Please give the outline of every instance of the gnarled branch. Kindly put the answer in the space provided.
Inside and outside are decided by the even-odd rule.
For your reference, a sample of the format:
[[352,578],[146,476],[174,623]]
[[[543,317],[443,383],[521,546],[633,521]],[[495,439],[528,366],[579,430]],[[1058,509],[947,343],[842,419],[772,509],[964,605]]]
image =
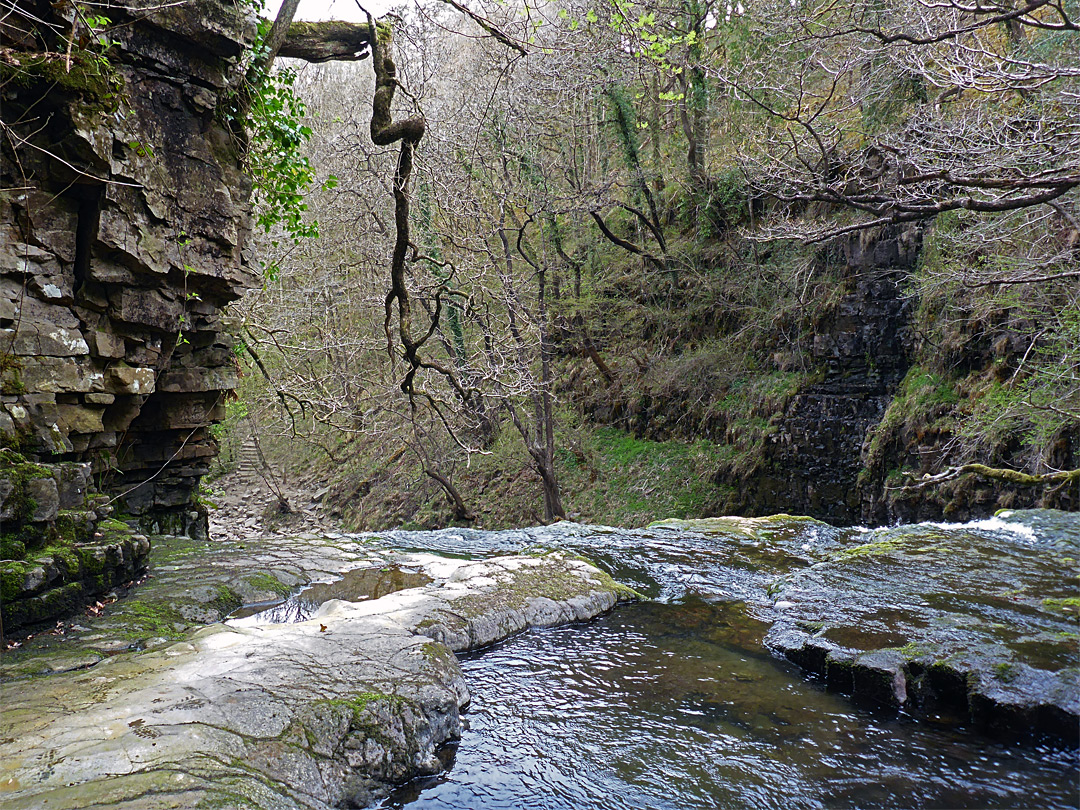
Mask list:
[[279,56],[299,59],[312,63],[320,63],[330,61],[358,61],[369,57],[372,28],[367,24],[332,21],[316,22],[294,22],[289,26],[286,37],[278,52]]
[[1002,481],[1022,486],[1062,486],[1074,482],[1080,482],[1080,469],[1068,470],[1036,475],[1029,474],[1005,468],[994,468],[978,463],[970,463],[961,466],[951,467],[940,473],[933,475],[928,474],[910,484],[895,488],[904,491],[917,490],[956,479],[963,475],[972,474],[985,479]]

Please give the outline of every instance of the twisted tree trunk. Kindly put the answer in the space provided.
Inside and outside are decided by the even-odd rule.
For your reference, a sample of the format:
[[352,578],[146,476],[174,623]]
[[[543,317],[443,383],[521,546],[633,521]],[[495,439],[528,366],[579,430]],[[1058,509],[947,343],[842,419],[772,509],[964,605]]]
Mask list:
[[409,185],[413,164],[413,151],[425,133],[425,120],[419,116],[396,122],[392,118],[391,106],[397,86],[396,69],[391,53],[389,28],[378,29],[369,14],[370,41],[375,79],[370,135],[374,145],[385,146],[401,141],[401,145],[393,185],[396,236],[391,265],[391,288],[385,299],[385,317],[384,324],[389,352],[393,357],[393,339],[391,333],[395,301],[397,305],[398,337],[410,367],[401,385],[405,393],[412,394],[415,374],[422,364],[416,352],[437,326],[439,313],[436,308],[428,335],[418,340],[413,338],[411,304],[405,281],[406,260],[410,241],[409,216],[410,208]]

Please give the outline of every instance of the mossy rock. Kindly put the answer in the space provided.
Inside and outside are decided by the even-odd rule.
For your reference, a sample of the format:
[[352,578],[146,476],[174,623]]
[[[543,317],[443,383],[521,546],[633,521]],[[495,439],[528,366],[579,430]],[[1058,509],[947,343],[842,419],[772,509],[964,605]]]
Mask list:
[[61,541],[78,544],[90,542],[94,537],[96,516],[93,512],[79,510],[60,510],[55,523],[55,533]]
[[25,89],[52,92],[56,89],[77,95],[87,102],[99,107],[102,112],[115,112],[119,105],[119,95],[123,88],[122,79],[105,56],[87,49],[75,49],[68,60],[67,54],[48,52],[10,51],[8,62],[0,61],[0,81]]
[[27,573],[31,565],[23,561],[6,561],[0,562],[0,603],[7,605],[20,598],[23,592],[23,587]]
[[148,638],[155,637],[173,640],[178,640],[184,637],[184,632],[190,623],[175,608],[163,603],[137,600],[125,603],[117,616],[126,626],[121,635],[133,641],[142,641]]
[[951,527],[922,524],[851,533],[849,547],[831,553],[825,562],[794,573],[773,596],[780,615],[767,643],[797,664],[835,680],[847,680],[839,665],[833,674],[817,664],[844,655],[855,655],[855,689],[889,702],[929,716],[942,710],[952,717],[1007,727],[1006,718],[1017,712],[1033,723],[1045,713],[1071,721],[1037,723],[1047,735],[1075,738],[1076,699],[1067,698],[1067,671],[1077,660],[1076,623],[1080,607],[1074,571],[1065,561],[1075,558],[1077,516],[1040,511],[1008,514],[994,521]]
[[20,536],[14,533],[6,533],[0,536],[0,559],[5,560],[22,560],[26,554],[26,544]]
[[257,573],[249,575],[244,578],[247,583],[257,591],[268,592],[284,597],[289,595],[292,591],[291,587],[283,583],[272,574],[268,572],[257,572]]
[[85,589],[82,582],[73,582],[48,590],[37,596],[4,603],[1,608],[5,627],[29,627],[51,621],[57,617],[71,613],[80,607],[85,597]]
[[40,479],[53,479],[53,471],[49,466],[28,461],[20,454],[6,447],[0,453],[0,477],[7,481],[8,493],[4,500],[3,507],[7,526],[19,526],[29,518],[37,507],[37,503],[29,493],[29,482]]

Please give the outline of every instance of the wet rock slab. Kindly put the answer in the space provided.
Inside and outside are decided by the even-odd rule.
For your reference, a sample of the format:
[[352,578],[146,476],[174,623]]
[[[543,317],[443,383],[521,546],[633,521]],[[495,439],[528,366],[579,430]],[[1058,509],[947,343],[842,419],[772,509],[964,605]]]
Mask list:
[[832,688],[933,719],[974,724],[1013,736],[1048,736],[1076,745],[1080,715],[1080,639],[1077,561],[1080,556],[1080,515],[1040,510],[1010,513],[958,527],[926,524],[869,531],[823,561],[780,578],[774,588],[774,624],[764,640],[769,647],[806,670],[824,678]]
[[[214,624],[185,634],[181,640],[158,639],[152,650],[86,661],[77,669],[46,665],[37,669],[54,674],[13,680],[20,670],[9,669],[2,688],[3,713],[0,722],[0,800],[6,810],[27,808],[244,807],[305,808],[364,806],[396,782],[439,770],[438,747],[461,736],[460,710],[469,698],[453,651],[485,645],[527,628],[592,617],[632,595],[586,562],[557,552],[539,556],[509,556],[480,561],[454,560],[428,555],[393,555],[395,562],[425,573],[431,583],[360,603],[329,600],[307,621],[274,625]],[[210,571],[218,566],[223,581],[257,572],[256,561],[270,574],[291,553],[293,566],[324,551],[323,569],[355,567],[357,562],[387,562],[384,553],[369,549],[346,550],[308,541],[305,552],[268,543],[246,558],[221,551],[208,560],[166,553],[158,562],[162,594],[174,593],[187,566],[190,590],[210,588]],[[123,620],[112,615],[113,631],[101,625],[74,632],[67,645],[35,646],[14,656],[48,662],[93,649],[77,637],[115,635]]]
[[0,675],[6,680],[91,666],[117,653],[163,648],[181,639],[189,628],[220,621],[241,605],[279,601],[294,589],[311,583],[334,579],[353,569],[387,565],[388,554],[359,543],[321,538],[314,536],[253,538],[241,543],[202,541],[180,536],[155,535],[149,557],[148,578],[123,599],[63,624],[60,632],[38,635],[20,648],[7,652],[0,663]]

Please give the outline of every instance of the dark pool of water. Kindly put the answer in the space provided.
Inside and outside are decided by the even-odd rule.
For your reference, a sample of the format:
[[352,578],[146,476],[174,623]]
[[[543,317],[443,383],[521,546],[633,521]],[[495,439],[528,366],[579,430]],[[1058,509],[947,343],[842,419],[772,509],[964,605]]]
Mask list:
[[550,810],[696,808],[1076,808],[1078,800],[1076,753],[1071,751],[1001,745],[974,734],[857,709],[847,699],[828,693],[771,658],[753,656],[687,628],[680,604],[629,605],[588,624],[528,633],[462,661],[473,699],[466,715],[469,724],[447,773],[403,787],[382,804],[383,808],[542,808]]
[[[461,660],[473,700],[466,714],[468,726],[446,773],[402,787],[382,804],[382,808],[587,810],[717,808],[1080,808],[1077,751],[998,743],[975,732],[863,709],[803,678],[796,669],[772,657],[759,643],[766,626],[742,608],[764,598],[767,581],[758,555],[780,549],[794,565],[806,565],[843,543],[864,542],[859,532],[817,525],[796,527],[766,548],[749,542],[719,554],[716,538],[685,532],[595,530],[564,525],[500,533],[453,530],[431,533],[398,532],[380,539],[401,547],[462,554],[506,553],[533,545],[567,548],[590,557],[615,576],[658,601],[623,606],[591,623],[528,633]],[[1071,534],[1080,522],[1069,519],[1048,534],[1076,545]]]

